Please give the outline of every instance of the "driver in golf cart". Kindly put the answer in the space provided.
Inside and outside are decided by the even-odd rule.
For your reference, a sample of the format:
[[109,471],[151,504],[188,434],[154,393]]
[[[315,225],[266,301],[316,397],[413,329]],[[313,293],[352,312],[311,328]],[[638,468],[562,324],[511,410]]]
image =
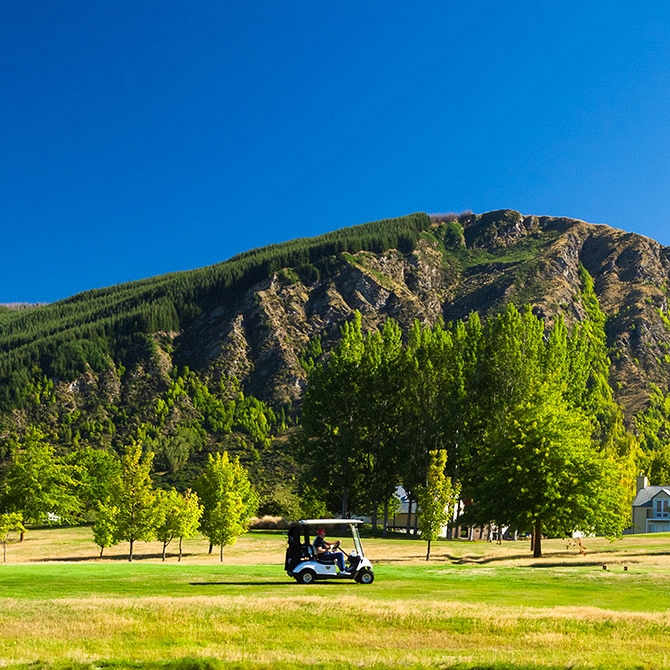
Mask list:
[[316,532],[316,537],[313,544],[317,562],[321,559],[334,560],[339,568],[340,572],[346,572],[345,567],[345,560],[343,552],[338,550],[340,542],[339,541],[332,543],[325,541],[326,532],[325,528],[319,528]]

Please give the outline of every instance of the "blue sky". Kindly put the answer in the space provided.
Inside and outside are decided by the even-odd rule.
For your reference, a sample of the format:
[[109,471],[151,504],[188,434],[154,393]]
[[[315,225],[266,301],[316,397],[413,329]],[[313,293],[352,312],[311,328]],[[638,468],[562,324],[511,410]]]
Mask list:
[[664,0],[561,2],[539,0],[499,2],[293,1],[215,2],[34,0],[28,3],[4,2],[0,8],[0,150],[0,215],[4,221],[0,302],[58,300],[86,290],[216,263],[248,249],[416,211],[442,212],[512,208],[527,214],[565,215],[644,234],[670,246],[670,4]]

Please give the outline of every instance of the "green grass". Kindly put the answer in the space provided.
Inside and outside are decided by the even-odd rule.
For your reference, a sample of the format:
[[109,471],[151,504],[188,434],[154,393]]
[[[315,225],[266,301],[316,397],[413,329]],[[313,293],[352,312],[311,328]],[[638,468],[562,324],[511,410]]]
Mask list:
[[[221,565],[195,543],[183,563],[158,561],[153,550],[132,564],[112,557],[105,561],[59,558],[61,542],[68,553],[84,551],[87,534],[79,529],[53,532],[59,546],[49,546],[49,530],[33,536],[34,547],[9,547],[17,562],[0,565],[0,667],[46,670],[112,668],[216,670],[220,668],[400,668],[412,670],[431,668],[518,670],[585,668],[658,669],[670,666],[670,535],[638,536],[610,544],[603,540],[588,540],[586,556],[558,541],[547,541],[545,559],[533,561],[525,543],[437,542],[430,563],[421,560],[426,545],[417,540],[365,538],[366,549],[375,562],[376,581],[368,587],[351,582],[326,582],[302,587],[286,576],[282,567],[284,539],[281,535],[254,533],[240,540]],[[49,554],[51,562],[35,561],[36,546]]]

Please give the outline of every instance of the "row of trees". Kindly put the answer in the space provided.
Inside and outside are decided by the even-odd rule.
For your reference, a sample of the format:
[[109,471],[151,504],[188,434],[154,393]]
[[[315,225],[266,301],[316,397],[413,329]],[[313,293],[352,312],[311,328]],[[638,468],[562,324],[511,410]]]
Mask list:
[[354,511],[383,516],[386,522],[396,486],[402,484],[414,499],[426,483],[432,450],[445,451],[447,474],[461,490],[463,523],[485,526],[491,524],[533,534],[535,556],[541,555],[542,534],[565,535],[577,530],[618,536],[628,524],[637,452],[635,438],[624,428],[623,415],[608,384],[609,362],[602,314],[589,275],[582,269],[584,320],[570,331],[560,317],[549,324],[527,307],[520,311],[512,304],[501,314],[482,323],[476,314],[455,324],[427,327],[416,323],[405,339],[397,323],[389,319],[381,330],[364,334],[360,315],[343,327],[341,341],[330,357],[312,368],[304,404],[300,443],[302,457],[308,465],[308,480],[317,490],[325,491],[330,508],[337,504],[344,515]]
[[9,531],[25,531],[24,524],[77,523],[87,516],[94,517],[93,536],[102,556],[104,549],[124,541],[129,542],[129,561],[133,560],[134,546],[137,541],[162,541],[164,560],[168,545],[175,539],[179,539],[179,561],[182,554],[182,540],[201,532],[210,540],[210,548],[218,546],[223,561],[223,547],[234,543],[258,508],[259,497],[238,459],[231,459],[227,452],[210,454],[207,463],[194,488],[180,493],[176,490],[156,488],[152,480],[152,465],[154,454],[135,441],[127,445],[120,457],[109,451],[86,449],[61,457],[39,431],[33,429],[13,451],[10,465],[0,483],[0,540],[5,544]]

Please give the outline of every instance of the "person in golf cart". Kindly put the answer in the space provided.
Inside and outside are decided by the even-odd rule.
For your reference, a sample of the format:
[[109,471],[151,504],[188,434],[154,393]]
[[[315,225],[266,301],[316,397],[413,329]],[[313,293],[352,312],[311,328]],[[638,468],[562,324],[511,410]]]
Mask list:
[[326,532],[325,528],[319,528],[316,532],[316,537],[313,544],[315,555],[317,561],[324,560],[328,561],[333,560],[337,565],[341,572],[345,572],[345,558],[343,552],[338,550],[340,542],[330,543],[325,540]]

